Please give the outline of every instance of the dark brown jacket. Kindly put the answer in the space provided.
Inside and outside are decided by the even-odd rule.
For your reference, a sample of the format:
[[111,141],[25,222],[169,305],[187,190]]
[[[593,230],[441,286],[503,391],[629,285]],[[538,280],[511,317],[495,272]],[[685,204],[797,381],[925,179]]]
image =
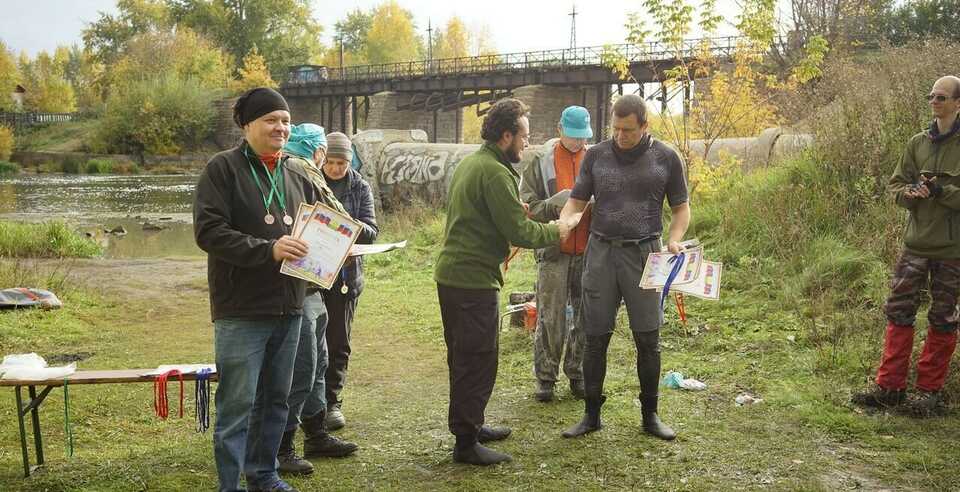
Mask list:
[[[270,210],[277,219],[272,225],[266,224],[263,198],[251,173],[244,149],[251,155],[264,193],[269,195],[270,190],[266,170],[256,159],[256,155],[244,142],[238,147],[216,154],[207,164],[197,184],[193,206],[195,239],[199,247],[208,253],[208,280],[212,319],[258,319],[301,313],[306,281],[279,273],[280,263],[273,259],[272,248],[277,239],[292,232],[290,227],[282,223],[282,214],[275,198]],[[286,211],[294,219],[300,203],[315,203],[320,195],[303,167],[307,164],[301,159],[284,156],[279,163],[283,170]]]

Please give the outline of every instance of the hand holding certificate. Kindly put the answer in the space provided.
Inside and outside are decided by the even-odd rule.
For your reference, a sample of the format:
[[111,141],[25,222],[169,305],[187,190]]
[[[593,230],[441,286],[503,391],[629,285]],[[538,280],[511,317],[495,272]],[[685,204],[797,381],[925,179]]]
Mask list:
[[336,280],[342,266],[359,235],[361,224],[349,217],[339,213],[321,203],[314,205],[301,205],[293,228],[294,236],[308,244],[309,252],[303,258],[294,261],[284,260],[280,268],[281,273],[303,279],[316,284],[326,289],[330,288]]

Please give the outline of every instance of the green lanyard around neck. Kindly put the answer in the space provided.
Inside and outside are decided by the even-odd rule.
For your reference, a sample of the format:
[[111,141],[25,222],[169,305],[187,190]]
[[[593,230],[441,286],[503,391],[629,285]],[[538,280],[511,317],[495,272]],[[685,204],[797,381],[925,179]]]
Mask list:
[[247,162],[261,196],[267,213],[270,214],[270,206],[273,202],[274,195],[276,195],[279,203],[278,205],[282,213],[286,214],[285,201],[284,180],[280,158],[278,160],[272,175],[264,162],[258,158],[258,160],[265,169],[271,189],[269,195],[265,196],[257,173],[245,148],[244,153],[247,158]]

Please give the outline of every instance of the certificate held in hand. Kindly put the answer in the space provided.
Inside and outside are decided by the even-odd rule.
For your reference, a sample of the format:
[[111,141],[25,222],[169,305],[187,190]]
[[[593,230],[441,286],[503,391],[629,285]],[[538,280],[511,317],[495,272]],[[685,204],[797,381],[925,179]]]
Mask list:
[[297,215],[297,222],[293,227],[296,237],[308,243],[309,253],[298,261],[284,260],[280,268],[281,273],[303,279],[316,284],[325,289],[329,289],[335,282],[342,266],[361,230],[361,224],[351,218],[336,211],[320,203],[314,205],[302,205]]

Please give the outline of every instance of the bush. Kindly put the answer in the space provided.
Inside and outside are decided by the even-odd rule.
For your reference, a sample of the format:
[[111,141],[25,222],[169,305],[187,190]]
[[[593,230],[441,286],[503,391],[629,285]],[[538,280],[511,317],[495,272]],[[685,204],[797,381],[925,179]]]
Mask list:
[[215,115],[213,103],[217,96],[216,92],[204,88],[195,79],[180,79],[170,74],[133,83],[111,94],[107,101],[107,109],[95,133],[91,147],[97,153],[119,153],[141,155],[165,155],[176,154],[184,150],[198,147],[211,133]]
[[99,245],[79,235],[63,222],[59,221],[52,221],[39,224],[31,224],[8,222],[0,222],[0,257],[91,257],[99,255],[102,251]]
[[87,161],[85,165],[85,170],[86,174],[112,174],[115,163],[109,159],[95,158]]
[[15,174],[20,172],[20,166],[16,163],[5,161],[0,160],[0,175],[9,174]]
[[809,107],[821,108],[812,120],[817,152],[830,171],[838,173],[847,189],[865,195],[880,196],[910,137],[926,128],[933,117],[924,97],[936,79],[944,75],[955,73],[960,65],[960,44],[939,40],[929,40],[900,47],[884,47],[864,60],[849,58],[834,59],[826,65],[823,76],[814,87]]
[[0,161],[7,161],[12,154],[15,145],[15,141],[13,131],[8,127],[0,125]]
[[81,158],[73,156],[68,156],[62,161],[61,168],[61,172],[68,174],[84,174],[86,171],[86,163]]

